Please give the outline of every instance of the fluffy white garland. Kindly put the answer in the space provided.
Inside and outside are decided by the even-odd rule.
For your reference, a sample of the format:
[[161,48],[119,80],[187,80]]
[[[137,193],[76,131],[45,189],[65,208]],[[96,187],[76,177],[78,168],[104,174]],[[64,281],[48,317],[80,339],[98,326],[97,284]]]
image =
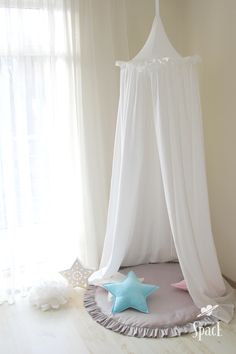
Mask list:
[[[69,302],[75,294],[75,290],[66,282],[61,280],[46,280],[48,281],[43,281],[31,289],[29,295],[29,300],[32,305],[38,309],[45,311],[52,309],[58,309],[62,306]],[[98,282],[94,285],[103,287],[103,283],[111,283],[121,281],[125,279],[125,275],[120,273],[116,273],[115,275],[111,277]],[[108,291],[108,301],[112,301],[113,297]],[[140,281],[143,282],[144,278],[139,278]]]
[[67,283],[60,281],[44,281],[36,286],[32,288],[29,295],[29,299],[30,303],[38,309],[45,311],[52,309],[58,309],[62,306],[66,304],[72,298],[74,294],[74,290]]

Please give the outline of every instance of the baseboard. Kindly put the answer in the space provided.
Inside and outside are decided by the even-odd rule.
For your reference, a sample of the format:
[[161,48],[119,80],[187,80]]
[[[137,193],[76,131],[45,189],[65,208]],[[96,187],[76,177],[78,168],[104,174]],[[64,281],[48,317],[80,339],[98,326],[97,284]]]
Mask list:
[[231,279],[224,275],[223,276],[228,282],[232,287],[236,289],[236,281],[231,280]]

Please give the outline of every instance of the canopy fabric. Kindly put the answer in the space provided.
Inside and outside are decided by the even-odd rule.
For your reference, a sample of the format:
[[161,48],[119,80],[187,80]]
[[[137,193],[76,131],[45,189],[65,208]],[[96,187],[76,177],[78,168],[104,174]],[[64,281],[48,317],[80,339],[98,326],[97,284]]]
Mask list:
[[222,278],[211,229],[205,168],[201,112],[196,65],[198,57],[181,58],[169,42],[159,17],[156,16],[148,41],[139,54],[132,61],[117,63],[121,68],[120,95],[114,153],[113,167],[106,235],[100,269],[91,276],[90,282],[113,275],[122,266],[130,266],[139,264],[170,261],[178,259],[191,296],[195,304],[200,308],[207,305],[220,305],[214,312],[214,316],[227,322],[232,318],[235,301],[234,291]]

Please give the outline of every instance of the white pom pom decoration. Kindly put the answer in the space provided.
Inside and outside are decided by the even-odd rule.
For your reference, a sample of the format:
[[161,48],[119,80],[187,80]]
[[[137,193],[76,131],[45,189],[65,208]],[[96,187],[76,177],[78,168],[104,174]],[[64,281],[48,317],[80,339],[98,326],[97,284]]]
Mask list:
[[67,303],[73,297],[74,291],[69,285],[64,282],[60,281],[45,281],[32,288],[29,295],[29,299],[30,303],[38,309],[45,311],[52,309],[58,309]]

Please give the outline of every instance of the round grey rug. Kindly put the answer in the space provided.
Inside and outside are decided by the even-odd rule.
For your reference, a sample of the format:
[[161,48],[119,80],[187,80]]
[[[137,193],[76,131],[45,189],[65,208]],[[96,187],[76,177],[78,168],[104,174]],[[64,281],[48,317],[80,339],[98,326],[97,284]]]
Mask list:
[[194,304],[188,292],[172,287],[171,284],[181,281],[183,277],[180,267],[178,263],[159,263],[157,264],[148,264],[131,267],[123,268],[119,271],[125,274],[132,270],[140,278],[144,278],[144,283],[154,284],[160,287],[156,292],[150,295],[147,299],[149,313],[145,314],[132,309],[116,314],[112,314],[112,302],[108,297],[108,292],[101,287],[91,286],[86,290],[84,298],[84,305],[88,312],[95,321],[107,328],[125,335],[139,337],[172,337],[187,333],[192,333],[198,328],[204,326],[216,324],[216,320],[213,316],[197,317],[201,312]]

